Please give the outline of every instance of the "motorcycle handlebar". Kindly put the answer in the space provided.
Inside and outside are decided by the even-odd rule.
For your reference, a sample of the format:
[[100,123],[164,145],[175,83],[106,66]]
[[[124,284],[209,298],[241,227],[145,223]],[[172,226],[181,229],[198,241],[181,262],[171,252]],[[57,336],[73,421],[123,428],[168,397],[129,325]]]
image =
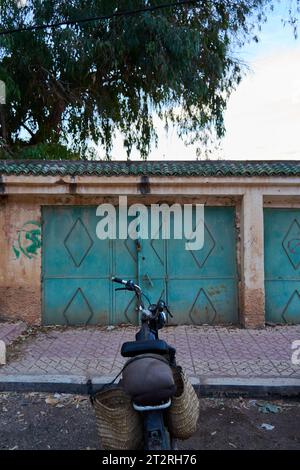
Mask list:
[[131,280],[123,280],[119,278],[115,277],[112,277],[112,281],[115,282],[119,283],[124,285],[126,290],[132,291],[141,292],[141,288],[137,285]]
[[[132,280],[122,280],[121,278],[115,277],[114,276],[110,279],[114,282],[121,284],[123,284],[127,290],[136,292],[136,294],[143,295],[140,286],[134,284]],[[170,316],[173,317],[168,307],[164,301],[160,300],[157,305],[160,312],[161,312],[165,309]],[[121,289],[116,289],[119,290]]]
[[122,279],[116,277],[112,277],[112,281],[118,283],[125,285],[127,284],[127,281],[126,280],[122,280]]

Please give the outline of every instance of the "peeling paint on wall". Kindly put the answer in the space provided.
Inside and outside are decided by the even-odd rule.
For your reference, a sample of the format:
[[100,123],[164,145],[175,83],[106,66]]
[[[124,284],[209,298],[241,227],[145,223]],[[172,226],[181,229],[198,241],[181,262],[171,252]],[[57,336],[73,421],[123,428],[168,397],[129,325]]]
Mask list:
[[38,255],[38,252],[41,247],[41,226],[40,222],[36,221],[26,221],[20,229],[17,230],[17,236],[12,248],[17,259],[19,259],[22,254],[29,259],[31,259]]

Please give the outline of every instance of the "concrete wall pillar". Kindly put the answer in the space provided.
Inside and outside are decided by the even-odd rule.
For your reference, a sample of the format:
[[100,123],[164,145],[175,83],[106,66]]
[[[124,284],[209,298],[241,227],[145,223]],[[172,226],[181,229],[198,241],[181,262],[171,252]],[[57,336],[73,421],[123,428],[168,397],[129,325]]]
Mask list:
[[241,231],[242,251],[241,265],[242,281],[242,290],[241,323],[247,328],[256,328],[265,326],[265,299],[264,276],[264,232],[263,209],[263,195],[260,189],[250,188],[245,191],[242,203]]
[[0,197],[0,285],[1,287],[4,283],[5,275],[7,268],[7,261],[6,257],[7,249],[7,244],[5,228],[5,215],[6,203],[5,205],[6,198],[2,197]]

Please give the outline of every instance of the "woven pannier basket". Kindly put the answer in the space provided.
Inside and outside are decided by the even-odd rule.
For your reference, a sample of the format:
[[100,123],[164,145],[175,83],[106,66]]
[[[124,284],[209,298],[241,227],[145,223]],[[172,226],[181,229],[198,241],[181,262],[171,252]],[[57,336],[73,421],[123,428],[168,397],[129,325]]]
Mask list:
[[168,427],[172,437],[184,440],[189,438],[193,435],[197,428],[197,423],[199,416],[199,400],[193,386],[180,366],[173,369],[174,380],[176,387],[176,394],[172,399],[172,403],[167,413]]
[[141,418],[139,413],[133,409],[131,399],[121,387],[113,387],[96,393],[93,398],[93,406],[95,411],[97,428],[102,448],[106,450],[133,450],[140,449],[142,445],[143,435],[143,428]]

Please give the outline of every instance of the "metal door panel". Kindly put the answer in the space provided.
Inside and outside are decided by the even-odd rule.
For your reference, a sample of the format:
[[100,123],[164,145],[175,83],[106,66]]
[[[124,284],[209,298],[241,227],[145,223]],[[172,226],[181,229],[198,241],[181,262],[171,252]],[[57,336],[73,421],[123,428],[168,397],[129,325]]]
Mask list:
[[44,299],[47,303],[44,307],[43,323],[47,325],[55,324],[59,325],[63,324],[68,325],[80,325],[95,324],[106,325],[109,323],[110,297],[111,282],[107,279],[58,279],[53,278],[44,280]]
[[[205,235],[204,246],[202,250],[192,252],[185,249],[185,240],[164,240],[160,238],[151,240],[149,223],[149,239],[136,241],[129,238],[125,240],[99,240],[96,235],[96,226],[99,219],[96,215],[96,207],[79,206],[55,207],[43,208],[43,321],[47,324],[116,324],[129,322],[137,323],[136,299],[129,292],[114,292],[115,285],[110,281],[112,275],[127,279],[131,279],[140,284],[152,302],[156,302],[161,296],[170,302],[174,315],[173,323],[231,323],[237,321],[238,308],[237,299],[237,277],[235,247],[234,209],[229,207],[211,207],[205,209]],[[195,303],[194,311],[190,310]]]
[[43,323],[48,324],[107,324],[109,320],[111,291],[110,280],[110,240],[99,240],[96,236],[96,228],[97,220],[95,207],[76,206],[60,207],[43,207],[43,239],[42,243],[43,263]]
[[[138,279],[137,262],[138,258],[137,253],[136,241],[131,238],[124,239],[117,239],[112,241],[113,253],[113,274],[123,279],[130,279],[137,283]],[[127,323],[138,324],[138,315],[136,307],[136,299],[133,293],[126,291],[115,291],[115,289],[122,286],[113,284],[112,288],[114,289],[113,300],[113,308],[112,323],[115,324]],[[117,229],[119,234],[119,212],[117,208],[116,212],[117,214]],[[128,224],[132,220],[132,216],[128,218]]]
[[184,278],[188,279],[192,278],[219,277],[227,277],[236,278],[236,245],[235,222],[235,210],[231,207],[205,207],[204,216],[205,221],[204,242],[204,247],[200,250],[193,250],[189,251],[185,249],[186,239],[179,240],[171,239],[168,244],[168,274],[170,278]]
[[204,216],[205,223],[204,240],[204,247],[200,250],[189,251],[185,249],[186,239],[180,240],[170,240],[168,244],[168,252],[167,256],[168,262],[168,284],[169,302],[174,314],[173,323],[194,323],[198,324],[205,323],[211,324],[224,323],[236,323],[238,319],[238,303],[237,280],[236,251],[235,210],[231,207],[205,207]]
[[170,310],[174,316],[171,323],[182,324],[208,324],[212,325],[221,324],[230,324],[237,323],[238,319],[237,306],[237,290],[235,281],[226,279],[219,280],[211,279],[196,279],[185,280],[170,280],[168,286]]
[[43,268],[48,277],[54,276],[69,277],[107,277],[109,272],[110,265],[109,240],[99,240],[96,235],[96,227],[98,220],[96,217],[96,207],[90,207],[81,206],[73,207],[58,207],[43,207]]
[[266,310],[266,321],[274,323],[300,323],[300,209],[265,209],[264,214],[265,278]]

